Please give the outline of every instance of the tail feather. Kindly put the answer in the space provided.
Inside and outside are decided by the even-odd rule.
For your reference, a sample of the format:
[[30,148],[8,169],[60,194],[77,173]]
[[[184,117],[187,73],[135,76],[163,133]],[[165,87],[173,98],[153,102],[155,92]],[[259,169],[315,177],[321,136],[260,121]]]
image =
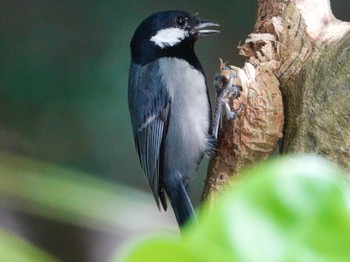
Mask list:
[[167,209],[167,200],[165,194],[164,188],[161,188],[158,193],[160,201],[161,201],[162,206],[165,212]]
[[176,174],[171,177],[171,179],[167,179],[165,187],[168,196],[176,217],[176,219],[180,228],[187,222],[190,220],[196,220],[195,212],[190,199],[188,195],[187,188],[182,178]]

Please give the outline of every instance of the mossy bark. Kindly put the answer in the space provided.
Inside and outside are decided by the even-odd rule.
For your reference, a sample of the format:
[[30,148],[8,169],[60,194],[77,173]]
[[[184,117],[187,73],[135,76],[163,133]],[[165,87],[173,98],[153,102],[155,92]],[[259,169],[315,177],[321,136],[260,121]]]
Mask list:
[[[325,24],[315,29],[300,3],[304,1],[307,5],[308,0],[281,1],[273,0],[259,0],[257,20],[253,33],[240,48],[241,53],[247,57],[247,64],[254,66],[254,78],[244,81],[250,70],[240,70],[243,74],[242,84],[243,88],[242,95],[237,101],[232,101],[232,107],[236,108],[238,103],[243,103],[243,111],[234,121],[226,121],[220,133],[217,154],[213,156],[210,162],[203,195],[203,199],[213,203],[226,184],[232,182],[241,170],[252,164],[267,158],[278,148],[280,153],[314,153],[324,156],[342,167],[348,172],[350,171],[350,38],[349,31],[335,30],[330,30],[326,32],[325,28],[347,28],[348,25],[335,19],[329,11],[329,17],[323,16],[313,22]],[[328,0],[320,0],[325,4]]]

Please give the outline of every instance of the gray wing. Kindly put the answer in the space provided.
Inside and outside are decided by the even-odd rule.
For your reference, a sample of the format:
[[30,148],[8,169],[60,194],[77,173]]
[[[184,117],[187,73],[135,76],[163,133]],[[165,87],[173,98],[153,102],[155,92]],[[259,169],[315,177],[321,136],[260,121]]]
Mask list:
[[165,211],[167,207],[163,186],[162,164],[163,162],[162,155],[163,147],[169,121],[170,109],[170,99],[167,91],[161,79],[158,69],[157,61],[143,66],[131,63],[129,75],[129,88],[128,95],[129,107],[132,123],[134,138],[140,161],[143,170],[147,177],[157,204],[158,208],[160,207],[159,198]]

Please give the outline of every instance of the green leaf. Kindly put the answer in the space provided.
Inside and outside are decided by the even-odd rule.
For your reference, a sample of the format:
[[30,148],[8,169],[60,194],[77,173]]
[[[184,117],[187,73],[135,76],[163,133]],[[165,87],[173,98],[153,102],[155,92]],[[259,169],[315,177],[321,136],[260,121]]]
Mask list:
[[19,238],[0,229],[0,261],[5,261],[28,262],[39,262],[37,261],[53,262],[58,261],[43,251],[26,241]]
[[186,249],[185,245],[182,245],[178,238],[171,236],[160,236],[148,240],[139,244],[135,251],[125,257],[120,258],[116,261],[136,262],[143,261],[155,261],[180,262],[192,262],[201,261],[194,255],[196,254]]
[[137,214],[142,213],[146,217],[152,217],[155,208],[152,196],[146,194],[120,185],[112,182],[95,177],[87,173],[60,167],[35,160],[23,157],[13,155],[0,151],[0,198],[4,201],[0,204],[5,205],[9,208],[60,221],[108,232],[119,227],[128,230],[143,230],[158,227],[171,228],[171,224],[161,220],[153,221],[150,219],[144,223],[137,223]]
[[[181,252],[189,256],[195,257],[199,261],[350,261],[350,193],[349,186],[341,176],[341,171],[333,165],[323,159],[312,156],[292,156],[272,160],[259,165],[244,173],[240,181],[227,188],[227,192],[219,199],[214,208],[210,210],[206,207],[200,212],[199,223],[194,226],[189,226],[181,239],[162,251],[162,255],[170,257]],[[149,248],[154,255],[161,249],[166,240],[158,245],[155,241],[150,247],[147,241],[135,250],[140,258],[144,255],[144,261],[162,261],[160,260],[149,260]]]

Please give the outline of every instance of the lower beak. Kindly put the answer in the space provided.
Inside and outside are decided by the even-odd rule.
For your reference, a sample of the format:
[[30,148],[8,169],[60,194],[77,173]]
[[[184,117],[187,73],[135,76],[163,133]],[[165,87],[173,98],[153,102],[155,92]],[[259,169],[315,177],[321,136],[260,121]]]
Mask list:
[[219,26],[219,24],[211,22],[212,21],[198,21],[198,25],[197,25],[192,29],[191,34],[197,37],[197,38],[201,38],[210,35],[220,33],[220,31],[219,30],[207,29],[205,28],[215,26]]

